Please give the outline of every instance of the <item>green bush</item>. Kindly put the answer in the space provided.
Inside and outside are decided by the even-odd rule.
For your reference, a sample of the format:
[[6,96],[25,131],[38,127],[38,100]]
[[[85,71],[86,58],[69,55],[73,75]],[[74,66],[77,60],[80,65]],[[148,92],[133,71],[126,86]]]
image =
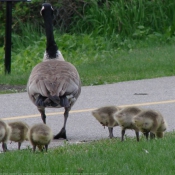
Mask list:
[[[60,49],[63,53],[67,61],[73,62],[77,66],[83,63],[90,63],[94,61],[105,52],[116,51],[124,49],[131,52],[140,41],[145,40],[139,47],[144,43],[143,47],[147,47],[147,45],[174,42],[175,34],[175,4],[174,0],[167,0],[166,2],[162,0],[147,1],[143,0],[134,0],[136,1],[126,0],[78,0],[74,1],[70,0],[62,1],[64,0],[50,0],[55,10],[54,15],[54,28],[56,41]],[[13,3],[12,48],[12,70],[17,72],[30,71],[36,64],[42,60],[45,49],[45,32],[43,26],[43,20],[39,12],[41,8],[42,1],[38,0],[34,0],[30,3],[23,2]],[[0,74],[3,74],[4,70],[4,48],[5,12],[5,3],[0,2],[0,21],[2,28],[0,28]]]
[[[57,29],[63,32],[76,33],[93,33],[97,35],[101,35],[110,37],[117,34],[125,38],[128,37],[138,38],[142,38],[146,36],[155,32],[172,36],[175,34],[175,4],[174,0],[156,0],[152,1],[138,0],[133,1],[129,0],[83,0],[85,1],[79,0],[74,1],[70,0],[57,0],[59,1],[52,0],[48,0],[53,6],[55,10],[54,15],[54,25]],[[13,24],[12,26],[13,32],[20,34],[22,30],[20,23],[24,23],[31,22],[37,27],[43,26],[43,22],[39,12],[41,8],[41,4],[45,1],[36,0],[32,0],[30,3],[22,2],[13,3]],[[5,3],[0,2],[0,21],[2,25],[0,29],[0,46],[3,46],[3,41],[5,21]]]

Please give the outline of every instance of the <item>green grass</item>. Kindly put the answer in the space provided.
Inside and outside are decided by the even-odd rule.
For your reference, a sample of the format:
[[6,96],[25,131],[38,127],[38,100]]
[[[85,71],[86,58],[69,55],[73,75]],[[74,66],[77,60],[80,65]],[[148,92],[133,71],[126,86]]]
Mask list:
[[[172,38],[170,43],[166,42],[161,38],[155,36],[142,40],[122,40],[116,36],[115,38],[107,40],[107,38],[103,37],[83,34],[79,35],[60,34],[56,32],[56,41],[65,58],[65,60],[71,62],[77,68],[81,78],[83,86],[88,85],[95,85],[118,82],[125,81],[168,76],[175,75],[175,59],[174,61],[175,49],[174,38]],[[17,49],[13,48],[12,55],[11,75],[4,75],[3,59],[0,59],[0,84],[26,85],[30,73],[33,67],[38,63],[42,61],[45,45],[45,36],[39,39],[30,43],[32,44],[25,48]],[[14,40],[15,44],[19,42],[17,36],[15,36]],[[3,50],[1,47],[0,51],[3,55]]]
[[171,133],[166,133],[164,139],[159,139],[146,141],[146,139],[142,137],[140,142],[136,142],[135,138],[127,138],[123,143],[118,139],[106,139],[89,143],[85,143],[76,145],[72,145],[66,144],[63,146],[58,147],[54,149],[49,149],[48,153],[44,153],[40,152],[32,153],[31,150],[12,151],[0,155],[0,161],[3,162],[0,166],[0,173],[67,173],[105,173],[109,175],[119,174],[122,175],[130,174],[137,175],[169,175],[174,174],[175,168],[174,166],[175,154],[174,146],[175,142],[175,133],[173,132]]
[[[171,36],[165,32],[165,34],[162,34],[155,32],[151,34],[144,34],[145,28],[140,26],[135,34],[137,39],[121,37],[118,33],[112,33],[111,36],[105,35],[98,35],[94,32],[87,34],[83,33],[79,34],[69,34],[65,33],[63,34],[58,31],[54,32],[56,42],[66,60],[72,63],[78,70],[83,86],[88,85],[95,85],[140,79],[160,77],[175,75],[175,62],[174,58],[175,52],[175,37]],[[46,37],[42,30],[38,27],[29,23],[19,23],[22,30],[20,37],[19,34],[14,32],[12,36],[12,52],[11,75],[4,75],[4,48],[0,46],[0,84],[21,85],[26,85],[28,78],[33,67],[37,64],[42,61],[43,55],[45,51],[46,43]]]
[[135,80],[149,78],[161,77],[166,76],[170,76],[175,74],[175,70],[174,68],[175,62],[174,57],[175,53],[174,46],[160,46],[160,47],[136,49],[130,52],[123,51],[115,52],[113,51],[105,53],[99,53],[97,59],[92,62],[85,64],[83,64],[78,67],[83,83],[89,85],[89,84],[93,85],[118,82],[131,80]]

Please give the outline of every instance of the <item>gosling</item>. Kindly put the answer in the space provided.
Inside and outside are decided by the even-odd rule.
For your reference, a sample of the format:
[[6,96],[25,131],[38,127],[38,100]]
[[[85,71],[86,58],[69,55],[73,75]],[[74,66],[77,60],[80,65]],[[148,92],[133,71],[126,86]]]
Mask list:
[[113,127],[118,126],[117,120],[116,122],[113,118],[113,114],[118,111],[122,109],[120,107],[112,106],[105,106],[107,107],[102,107],[97,109],[93,111],[92,110],[92,114],[104,127],[107,126],[109,131],[109,138],[113,138],[114,137],[113,134]]
[[160,112],[150,109],[146,110],[145,110],[140,113],[133,118],[133,121],[135,124],[139,129],[145,136],[148,141],[149,134],[150,132],[150,139],[156,138],[154,137],[157,136],[157,138],[162,138],[164,136],[164,132],[167,128],[167,124],[162,115]]
[[11,128],[9,127],[7,123],[0,119],[0,142],[2,142],[2,148],[5,153],[7,150],[7,143],[10,137],[11,132]]
[[11,141],[18,142],[18,150],[20,150],[22,142],[25,140],[28,140],[28,138],[27,134],[29,129],[29,125],[27,123],[20,121],[16,121],[8,123],[9,127],[11,128],[11,132],[10,139]]
[[36,149],[36,145],[38,147],[40,151],[43,151],[43,148],[44,146],[47,153],[49,143],[50,143],[53,138],[53,134],[51,129],[45,124],[41,123],[42,124],[36,124],[30,128],[28,135],[30,141],[33,146],[33,151],[34,153]]
[[114,120],[117,122],[122,129],[121,130],[121,141],[124,141],[124,136],[126,128],[127,129],[131,129],[135,130],[136,136],[137,141],[139,141],[139,130],[132,121],[132,119],[134,116],[142,111],[142,109],[137,107],[131,107],[133,106],[124,108],[121,110],[117,112],[113,115]]

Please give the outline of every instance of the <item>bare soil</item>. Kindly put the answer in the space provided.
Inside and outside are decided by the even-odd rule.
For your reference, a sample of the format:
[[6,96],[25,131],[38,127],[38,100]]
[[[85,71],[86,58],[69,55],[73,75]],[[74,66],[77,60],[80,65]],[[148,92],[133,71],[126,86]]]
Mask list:
[[0,92],[26,92],[26,85],[6,85],[2,84],[4,85],[0,84]]

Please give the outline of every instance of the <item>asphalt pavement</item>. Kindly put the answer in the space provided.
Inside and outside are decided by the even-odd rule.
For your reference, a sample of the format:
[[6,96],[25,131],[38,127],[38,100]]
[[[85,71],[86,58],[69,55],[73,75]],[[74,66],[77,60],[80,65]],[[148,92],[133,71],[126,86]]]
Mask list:
[[[82,91],[77,101],[70,112],[69,117],[67,123],[67,131],[68,143],[78,143],[108,138],[108,129],[101,126],[101,125],[91,114],[91,110],[104,106],[114,105],[123,107],[126,106],[133,106],[131,105],[140,106],[147,108],[157,110],[162,113],[168,124],[168,128],[166,132],[173,131],[175,128],[175,76],[168,77],[151,79],[132,81],[122,82],[111,84],[102,85],[94,86],[86,86],[82,87]],[[24,121],[31,126],[34,124],[42,122],[40,115],[36,107],[30,100],[26,92],[22,92],[24,93],[6,94],[0,95],[0,105],[1,103],[0,112],[1,118],[7,122],[18,120]],[[63,116],[64,108],[47,108],[46,111],[47,118],[46,121],[53,131],[54,135],[58,133],[62,127],[64,118]],[[50,147],[62,146],[66,142],[63,140],[53,140],[49,146]],[[11,150],[17,149],[17,143],[12,143],[8,142],[8,149]],[[120,137],[120,127],[114,127],[114,137]],[[135,132],[131,130],[127,130],[126,133],[127,136],[135,136]],[[29,146],[31,147],[29,142],[25,141],[22,145],[22,150]],[[2,151],[1,146],[0,151]]]

